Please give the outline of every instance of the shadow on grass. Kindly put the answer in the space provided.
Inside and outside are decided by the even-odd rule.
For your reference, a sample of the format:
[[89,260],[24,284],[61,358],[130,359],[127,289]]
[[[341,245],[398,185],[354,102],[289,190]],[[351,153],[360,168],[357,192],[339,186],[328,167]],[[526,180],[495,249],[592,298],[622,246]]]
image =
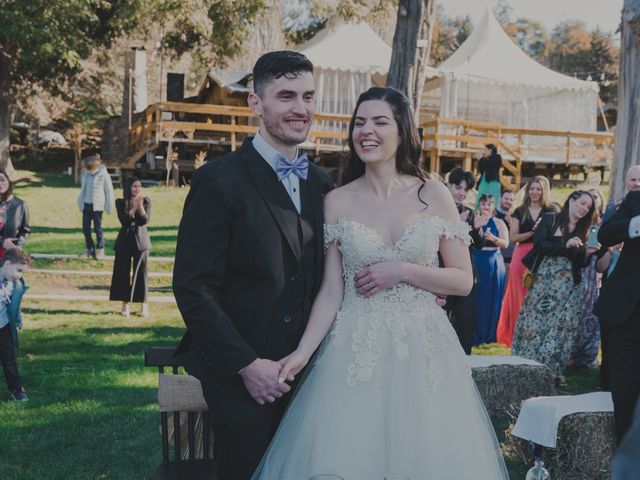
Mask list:
[[85,310],[59,309],[33,308],[25,307],[21,309],[24,314],[31,315],[40,315],[40,314],[53,316],[56,315],[70,315],[85,314],[89,313]]

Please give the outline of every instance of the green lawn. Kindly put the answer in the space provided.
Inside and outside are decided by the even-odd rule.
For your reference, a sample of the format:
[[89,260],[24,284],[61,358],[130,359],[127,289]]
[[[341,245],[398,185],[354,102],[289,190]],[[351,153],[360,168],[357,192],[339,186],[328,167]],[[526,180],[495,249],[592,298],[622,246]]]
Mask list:
[[[14,189],[14,193],[28,203],[31,217],[32,235],[28,243],[29,252],[48,253],[79,254],[84,250],[84,238],[82,234],[82,215],[75,202],[80,188],[73,184],[72,177],[64,175],[20,171],[20,178]],[[183,205],[188,189],[182,188],[147,187],[144,191],[152,200],[152,217],[148,228],[150,233],[152,244],[151,256],[174,256],[177,229]],[[103,227],[105,232],[106,254],[113,254],[113,247],[120,225],[116,215],[113,211],[111,215],[103,214]],[[115,194],[116,198],[123,196],[121,189],[116,189]]]
[[[117,314],[119,307],[116,303],[24,300],[25,328],[21,334],[20,366],[31,400],[24,405],[5,402],[6,392],[0,390],[0,478],[4,480],[61,479],[152,479],[154,468],[161,462],[160,449],[159,418],[156,402],[157,370],[143,368],[143,348],[150,346],[172,346],[177,344],[185,328],[174,304],[150,304],[151,316],[145,319],[134,316],[126,319]],[[44,175],[22,172],[24,178],[16,189],[16,194],[29,202],[32,215],[33,234],[28,243],[30,252],[77,253],[83,249],[80,225],[81,217],[75,205],[77,190],[64,175]],[[187,189],[149,188],[145,192],[153,200],[152,237],[155,255],[173,256],[177,223]],[[106,294],[110,277],[93,277],[31,273],[27,277],[34,293]],[[36,260],[35,268],[77,270],[111,270],[112,261]],[[569,369],[567,378],[571,387],[565,393],[577,393],[597,389],[597,371],[586,369]],[[169,295],[170,278],[163,277],[151,279],[152,295]],[[506,457],[512,480],[522,480],[527,469],[514,457]],[[108,249],[118,229],[114,215],[106,217]],[[509,354],[508,350],[498,345],[487,345],[474,351],[479,354]],[[152,261],[150,271],[171,272],[172,263]],[[501,441],[508,423],[497,421],[494,426]]]

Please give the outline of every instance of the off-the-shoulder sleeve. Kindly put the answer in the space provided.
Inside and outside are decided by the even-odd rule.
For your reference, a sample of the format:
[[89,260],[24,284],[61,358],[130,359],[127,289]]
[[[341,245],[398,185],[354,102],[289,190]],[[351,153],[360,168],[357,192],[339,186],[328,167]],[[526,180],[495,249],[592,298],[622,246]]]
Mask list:
[[471,238],[469,234],[471,228],[469,224],[460,220],[441,220],[440,235],[448,239],[461,239],[467,247],[471,244]]
[[337,225],[324,224],[324,245],[325,249],[329,247],[333,242],[338,242],[340,239],[340,235],[341,227],[340,223],[336,224]]

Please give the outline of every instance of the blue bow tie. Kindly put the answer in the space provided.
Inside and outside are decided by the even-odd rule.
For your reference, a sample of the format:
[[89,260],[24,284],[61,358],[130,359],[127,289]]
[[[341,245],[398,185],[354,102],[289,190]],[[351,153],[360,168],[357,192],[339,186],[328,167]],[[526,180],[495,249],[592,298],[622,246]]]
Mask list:
[[307,154],[303,154],[293,161],[289,160],[283,156],[279,155],[276,162],[276,171],[278,180],[281,181],[292,173],[296,175],[299,179],[306,180],[308,175],[308,161]]

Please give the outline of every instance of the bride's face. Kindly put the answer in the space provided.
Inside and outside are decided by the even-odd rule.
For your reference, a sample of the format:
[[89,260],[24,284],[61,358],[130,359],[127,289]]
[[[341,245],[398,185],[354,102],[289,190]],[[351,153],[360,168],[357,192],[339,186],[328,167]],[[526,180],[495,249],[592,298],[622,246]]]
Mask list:
[[398,127],[391,108],[387,102],[379,100],[369,100],[360,104],[357,111],[352,136],[353,142],[357,156],[366,164],[386,162],[390,161],[394,162],[400,139],[399,138]]

